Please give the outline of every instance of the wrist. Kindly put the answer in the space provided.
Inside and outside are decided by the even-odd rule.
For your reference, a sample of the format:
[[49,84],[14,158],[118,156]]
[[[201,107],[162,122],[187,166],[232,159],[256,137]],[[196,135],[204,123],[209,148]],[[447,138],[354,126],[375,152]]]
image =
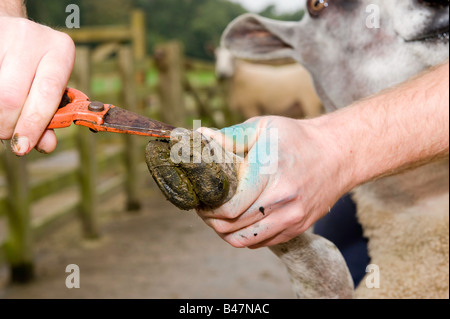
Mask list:
[[300,125],[307,128],[309,139],[315,142],[314,151],[320,153],[317,159],[323,173],[329,181],[335,185],[334,191],[337,191],[338,198],[351,190],[357,185],[356,181],[358,177],[358,172],[355,168],[355,163],[356,159],[353,150],[355,141],[352,140],[344,124],[345,118],[334,113],[330,113],[316,118],[305,120],[299,120]]
[[367,158],[368,140],[369,133],[366,131],[367,127],[362,126],[360,122],[351,115],[353,107],[346,108],[314,119],[315,123],[322,135],[323,147],[327,155],[326,160],[329,160],[328,167],[333,167],[337,170],[336,177],[343,194],[347,193],[357,186],[372,178],[371,174],[375,171],[370,168],[370,158]]

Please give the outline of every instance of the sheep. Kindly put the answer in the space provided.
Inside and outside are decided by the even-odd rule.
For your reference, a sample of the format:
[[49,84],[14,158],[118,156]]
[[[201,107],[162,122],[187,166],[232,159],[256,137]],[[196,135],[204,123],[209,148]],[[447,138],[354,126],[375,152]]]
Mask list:
[[223,48],[218,48],[215,53],[216,57],[216,75],[220,82],[228,81],[228,92],[227,97],[230,111],[238,113],[247,119],[253,117],[263,115],[278,115],[295,118],[315,117],[323,113],[322,104],[316,93],[310,76],[307,70],[299,64],[293,63],[279,66],[253,63],[237,59],[227,50]]
[[[299,22],[284,22],[271,20],[252,14],[243,15],[230,23],[223,35],[221,45],[230,50],[236,57],[252,60],[268,60],[284,58],[292,58],[302,64],[310,71],[317,91],[327,111],[331,112],[404,81],[430,67],[447,61],[449,57],[448,27],[449,23],[449,1],[405,0],[398,1],[384,0],[327,1],[307,0],[309,13]],[[449,158],[425,164],[414,169],[367,183],[354,190],[358,218],[369,241],[369,252],[372,262],[380,268],[380,289],[372,289],[366,284],[371,272],[355,290],[354,298],[449,298]],[[314,293],[308,293],[309,283],[324,284],[328,279],[322,280],[320,272],[311,271],[325,262],[331,268],[343,266],[321,259],[320,254],[312,254],[317,258],[307,264],[302,252],[315,249],[303,240],[306,235],[302,234],[299,238],[271,248],[287,266],[297,296],[314,297]],[[349,288],[344,280],[341,287],[335,287],[336,291]],[[302,274],[305,268],[313,269],[306,274]]]

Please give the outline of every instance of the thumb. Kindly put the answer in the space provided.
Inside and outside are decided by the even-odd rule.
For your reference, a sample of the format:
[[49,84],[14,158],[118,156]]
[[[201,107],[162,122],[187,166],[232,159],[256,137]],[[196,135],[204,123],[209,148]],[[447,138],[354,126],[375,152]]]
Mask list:
[[260,126],[260,122],[259,118],[253,118],[243,123],[219,130],[216,130],[208,128],[200,128],[199,131],[204,135],[213,140],[220,145],[226,150],[240,156],[244,157],[255,144],[257,141],[262,129]]

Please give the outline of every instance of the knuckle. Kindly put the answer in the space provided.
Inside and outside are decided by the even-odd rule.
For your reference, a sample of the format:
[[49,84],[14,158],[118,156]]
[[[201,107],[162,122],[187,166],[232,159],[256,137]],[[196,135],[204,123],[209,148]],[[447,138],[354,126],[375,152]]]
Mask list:
[[71,52],[75,51],[75,45],[73,40],[68,34],[60,32],[60,40],[62,45],[64,49]]
[[225,221],[216,219],[212,220],[211,221],[212,228],[218,233],[223,234],[231,233],[232,229],[230,225],[230,224]]
[[233,220],[237,218],[243,214],[243,213],[237,210],[228,210],[227,208],[227,211],[223,213],[223,216],[227,219]]
[[0,107],[0,140],[7,140],[12,138],[15,127],[15,122],[9,117],[4,116],[4,111],[6,111]]
[[34,112],[27,114],[22,115],[20,118],[20,123],[21,129],[28,132],[41,133],[42,127],[42,123],[44,123],[44,118],[39,112],[35,111]]
[[18,87],[10,86],[2,86],[0,89],[0,107],[4,108],[6,111],[10,111],[16,109],[21,108],[24,100],[20,93],[20,91]]
[[71,59],[75,57],[75,46],[74,42],[71,37],[67,34],[62,32],[58,32],[56,41],[57,41],[60,52],[69,59]]
[[56,97],[57,96],[61,95],[63,89],[63,85],[62,85],[60,80],[54,76],[51,76],[47,75],[42,78],[37,84],[37,90],[40,95],[44,100],[47,99],[51,99]]
[[31,41],[35,41],[35,40],[37,33],[38,28],[36,27],[39,25],[27,19],[17,19],[14,26],[15,28],[14,36],[16,37],[18,43],[28,43]]
[[16,30],[27,33],[30,29],[34,27],[35,23],[32,22],[27,19],[17,19],[15,22],[15,26]]
[[295,213],[293,217],[292,215],[291,223],[298,225],[302,225],[303,226],[305,222],[306,217],[307,219],[307,214],[305,214],[304,210],[300,210],[296,212],[296,215]]
[[12,138],[13,130],[4,130],[3,128],[1,129],[0,130],[0,140],[8,140]]

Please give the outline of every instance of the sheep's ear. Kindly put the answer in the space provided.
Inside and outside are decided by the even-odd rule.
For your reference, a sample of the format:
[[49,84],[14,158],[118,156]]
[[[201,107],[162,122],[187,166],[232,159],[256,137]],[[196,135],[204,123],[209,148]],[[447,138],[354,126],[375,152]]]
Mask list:
[[294,60],[294,44],[293,40],[295,32],[294,31],[295,22],[285,22],[268,19],[254,14],[244,14],[231,22],[222,35],[222,46],[230,50],[237,58],[260,61]]

